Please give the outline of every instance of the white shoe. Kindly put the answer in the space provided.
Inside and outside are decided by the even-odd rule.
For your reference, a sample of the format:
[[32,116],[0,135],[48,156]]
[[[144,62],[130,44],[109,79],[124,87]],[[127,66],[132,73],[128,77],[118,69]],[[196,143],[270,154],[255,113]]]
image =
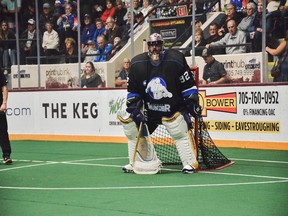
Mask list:
[[182,173],[185,174],[192,174],[197,172],[195,168],[189,165],[185,165],[182,170]]
[[125,165],[122,169],[124,173],[133,173],[133,168],[131,164],[126,164],[128,165]]
[[4,75],[8,75],[8,70],[4,70],[3,74],[4,72]]

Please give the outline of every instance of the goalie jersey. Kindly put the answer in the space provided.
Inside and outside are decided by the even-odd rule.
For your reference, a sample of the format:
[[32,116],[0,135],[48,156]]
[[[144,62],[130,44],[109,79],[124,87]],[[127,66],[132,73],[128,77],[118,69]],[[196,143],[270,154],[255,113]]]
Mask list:
[[161,120],[163,116],[167,117],[171,117],[175,112],[185,110],[184,99],[193,94],[198,93],[197,89],[195,85],[195,81],[183,54],[176,50],[164,50],[161,56],[161,59],[158,64],[152,63],[150,58],[147,52],[134,57],[131,62],[130,72],[128,78],[128,92],[127,99],[134,97],[144,100],[145,108],[147,111],[148,120],[161,125]]

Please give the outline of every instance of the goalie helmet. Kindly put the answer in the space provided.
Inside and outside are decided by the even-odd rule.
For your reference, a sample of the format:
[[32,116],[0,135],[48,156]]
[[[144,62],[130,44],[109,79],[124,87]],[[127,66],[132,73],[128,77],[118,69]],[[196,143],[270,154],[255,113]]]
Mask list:
[[161,35],[157,33],[154,33],[149,36],[149,39],[147,43],[148,47],[148,54],[153,63],[157,64],[158,63],[159,63],[163,53],[163,40]]

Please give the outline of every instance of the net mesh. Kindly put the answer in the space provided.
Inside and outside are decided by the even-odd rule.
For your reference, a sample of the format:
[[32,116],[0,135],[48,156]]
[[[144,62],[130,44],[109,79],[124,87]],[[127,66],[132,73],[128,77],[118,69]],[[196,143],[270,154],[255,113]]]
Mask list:
[[[214,143],[212,139],[202,118],[200,118],[198,122],[198,146],[197,150],[199,167],[200,170],[216,169],[220,169],[231,164],[230,160],[224,156]],[[174,141],[169,134],[167,130],[164,125],[159,125],[155,131],[151,134],[153,143],[157,153],[158,157],[162,162],[162,165],[177,165],[182,164]],[[193,121],[193,125],[195,124]]]

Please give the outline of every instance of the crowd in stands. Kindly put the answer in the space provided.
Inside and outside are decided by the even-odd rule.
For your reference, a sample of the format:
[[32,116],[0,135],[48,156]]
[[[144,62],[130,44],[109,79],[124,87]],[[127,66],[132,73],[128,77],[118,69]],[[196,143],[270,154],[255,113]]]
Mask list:
[[[225,7],[226,12],[222,19],[217,23],[211,23],[209,27],[209,37],[203,38],[200,28],[195,30],[195,56],[200,55],[205,47],[208,48],[213,48],[213,54],[231,54],[251,52],[260,52],[262,49],[262,18],[263,4],[262,0],[251,0],[247,1],[243,1],[239,4],[240,1],[232,1],[226,4]],[[266,41],[267,45],[275,48],[279,44],[278,39],[285,37],[285,30],[288,29],[288,0],[268,0],[266,7]],[[228,45],[239,44],[238,46],[232,47]],[[246,47],[242,45],[246,43]],[[189,55],[189,52],[185,53]]]
[[[130,9],[130,0],[79,0],[80,8],[81,24],[77,16],[77,0],[39,0],[37,11],[34,0],[0,0],[0,57],[0,66],[8,71],[10,66],[16,63],[16,44],[15,11],[18,15],[20,51],[20,64],[37,64],[37,47],[40,47],[41,63],[65,63],[78,62],[78,27],[80,24],[81,36],[81,62],[102,62],[111,59],[129,39],[131,18]],[[266,6],[262,5],[262,0],[221,0],[225,14],[222,20],[209,26],[209,37],[205,38],[200,28],[196,29],[195,39],[196,51],[195,55],[200,55],[205,46],[213,48],[214,54],[225,54],[261,51],[262,23],[262,12],[265,7],[267,12],[266,20],[267,42],[272,47],[276,47],[272,35],[273,31],[278,26],[287,27],[288,19],[288,0],[268,0]],[[133,4],[135,19],[135,25],[134,34],[141,30],[148,22],[149,17],[166,17],[177,16],[175,4],[188,2],[188,14],[192,12],[192,0],[133,0]],[[209,3],[200,3],[196,2],[196,13],[201,14],[207,11],[213,11],[217,9],[209,7]],[[252,43],[251,47],[240,46],[222,48],[226,45],[235,44],[235,40],[239,44]],[[36,12],[39,11],[39,34],[36,30]],[[162,6],[167,6],[153,11],[153,6]],[[196,26],[201,27],[201,21]],[[186,54],[191,55],[190,49]]]

